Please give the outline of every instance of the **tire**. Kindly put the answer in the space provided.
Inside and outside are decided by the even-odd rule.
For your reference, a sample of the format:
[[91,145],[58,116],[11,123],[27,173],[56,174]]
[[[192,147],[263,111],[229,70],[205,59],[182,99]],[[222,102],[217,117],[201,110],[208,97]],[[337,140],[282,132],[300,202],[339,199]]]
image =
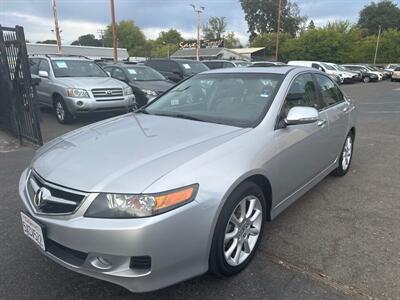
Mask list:
[[370,82],[370,78],[366,76],[363,78],[363,82],[366,83]]
[[[209,260],[209,269],[212,274],[223,277],[235,275],[245,269],[254,256],[260,242],[263,234],[266,206],[265,197],[259,186],[252,182],[244,182],[232,192],[223,207],[216,225],[213,237]],[[241,203],[245,203],[245,208],[243,211]],[[235,222],[233,215],[237,216]],[[252,218],[255,221],[251,222]],[[232,252],[229,251],[233,248]]]
[[339,164],[337,168],[332,172],[332,175],[340,177],[346,175],[348,171],[350,168],[354,146],[354,135],[351,131],[346,137],[344,145],[343,145],[339,159]]
[[72,116],[65,104],[65,103],[62,97],[60,96],[56,96],[54,100],[54,109],[56,117],[59,123],[63,124],[67,124],[72,122]]

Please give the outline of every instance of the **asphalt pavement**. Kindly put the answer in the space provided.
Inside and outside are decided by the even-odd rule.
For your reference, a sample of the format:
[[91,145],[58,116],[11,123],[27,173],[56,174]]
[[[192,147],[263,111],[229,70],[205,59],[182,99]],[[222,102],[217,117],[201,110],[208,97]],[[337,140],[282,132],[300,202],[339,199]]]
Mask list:
[[[224,279],[219,279],[207,274],[159,291],[143,294],[133,294],[121,287],[72,272],[58,265],[40,254],[34,245],[22,233],[19,212],[20,206],[17,193],[19,175],[33,157],[34,149],[28,146],[9,148],[4,152],[0,146],[0,255],[1,259],[0,286],[0,299],[213,299],[400,299],[400,130],[400,83],[385,82],[345,85],[343,89],[357,104],[359,115],[353,161],[350,172],[343,178],[328,177],[290,207],[273,222],[267,224],[259,251],[247,269],[235,277]],[[46,140],[97,120],[102,117],[82,119],[71,125],[59,125],[50,110],[43,112],[42,130]]]

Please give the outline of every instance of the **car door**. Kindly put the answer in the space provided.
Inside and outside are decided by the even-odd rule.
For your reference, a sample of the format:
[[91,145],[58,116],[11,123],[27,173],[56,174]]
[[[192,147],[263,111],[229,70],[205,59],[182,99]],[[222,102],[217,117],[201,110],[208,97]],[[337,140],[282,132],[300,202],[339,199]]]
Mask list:
[[40,59],[39,67],[38,68],[38,72],[42,71],[46,71],[47,72],[49,76],[48,78],[44,77],[40,77],[41,81],[37,91],[39,98],[40,103],[41,103],[48,106],[52,106],[52,89],[51,78],[52,76],[49,63],[46,59]]
[[317,87],[320,95],[321,103],[320,105],[323,112],[327,114],[329,129],[329,139],[326,141],[329,145],[328,152],[329,150],[329,161],[333,163],[340,153],[347,133],[349,121],[349,112],[351,108],[351,104],[346,100],[343,94],[336,84],[327,76],[320,74],[314,74],[317,83]]
[[297,125],[289,125],[285,126],[283,121],[291,107],[302,106],[313,107],[319,110],[319,99],[315,81],[310,73],[304,73],[299,75],[292,81],[281,109],[277,127],[275,131],[275,140],[279,153],[279,179],[278,184],[279,188],[276,189],[276,199],[282,201],[290,196],[300,189],[325,169],[329,166],[327,153],[328,147],[327,143],[329,128],[328,130],[327,116],[324,111],[320,111],[320,120],[316,123]]

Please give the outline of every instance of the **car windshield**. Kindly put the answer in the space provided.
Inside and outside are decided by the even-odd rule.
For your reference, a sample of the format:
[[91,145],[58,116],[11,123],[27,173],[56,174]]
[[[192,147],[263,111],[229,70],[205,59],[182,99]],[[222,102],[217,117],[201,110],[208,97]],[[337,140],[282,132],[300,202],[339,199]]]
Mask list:
[[336,69],[331,66],[327,64],[323,63],[322,62],[322,66],[327,69],[330,70],[334,70]]
[[128,75],[131,80],[140,81],[157,81],[166,80],[166,78],[161,74],[155,70],[151,68],[145,67],[137,67],[131,66],[126,68]]
[[283,76],[278,74],[234,73],[218,74],[200,74],[189,79],[183,82],[153,102],[142,110],[145,113],[168,116],[229,125],[241,127],[253,127],[268,110],[273,101]]
[[107,73],[99,66],[95,62],[91,61],[79,60],[64,60],[58,59],[51,61],[55,77],[108,77]]
[[337,70],[343,71],[347,71],[345,68],[339,65],[333,65],[335,66]]
[[209,69],[205,64],[194,61],[189,61],[189,60],[186,62],[178,62],[181,66],[185,74],[190,75],[196,74],[201,72],[209,70]]

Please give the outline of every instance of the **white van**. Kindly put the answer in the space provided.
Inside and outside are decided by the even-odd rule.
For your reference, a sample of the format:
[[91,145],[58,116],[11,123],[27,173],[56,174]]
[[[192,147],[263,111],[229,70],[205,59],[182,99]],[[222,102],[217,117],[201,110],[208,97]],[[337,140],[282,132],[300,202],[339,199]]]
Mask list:
[[306,67],[314,68],[324,72],[328,74],[338,83],[343,83],[348,76],[350,78],[354,75],[346,72],[338,71],[327,63],[318,61],[290,61],[286,64],[290,65]]

